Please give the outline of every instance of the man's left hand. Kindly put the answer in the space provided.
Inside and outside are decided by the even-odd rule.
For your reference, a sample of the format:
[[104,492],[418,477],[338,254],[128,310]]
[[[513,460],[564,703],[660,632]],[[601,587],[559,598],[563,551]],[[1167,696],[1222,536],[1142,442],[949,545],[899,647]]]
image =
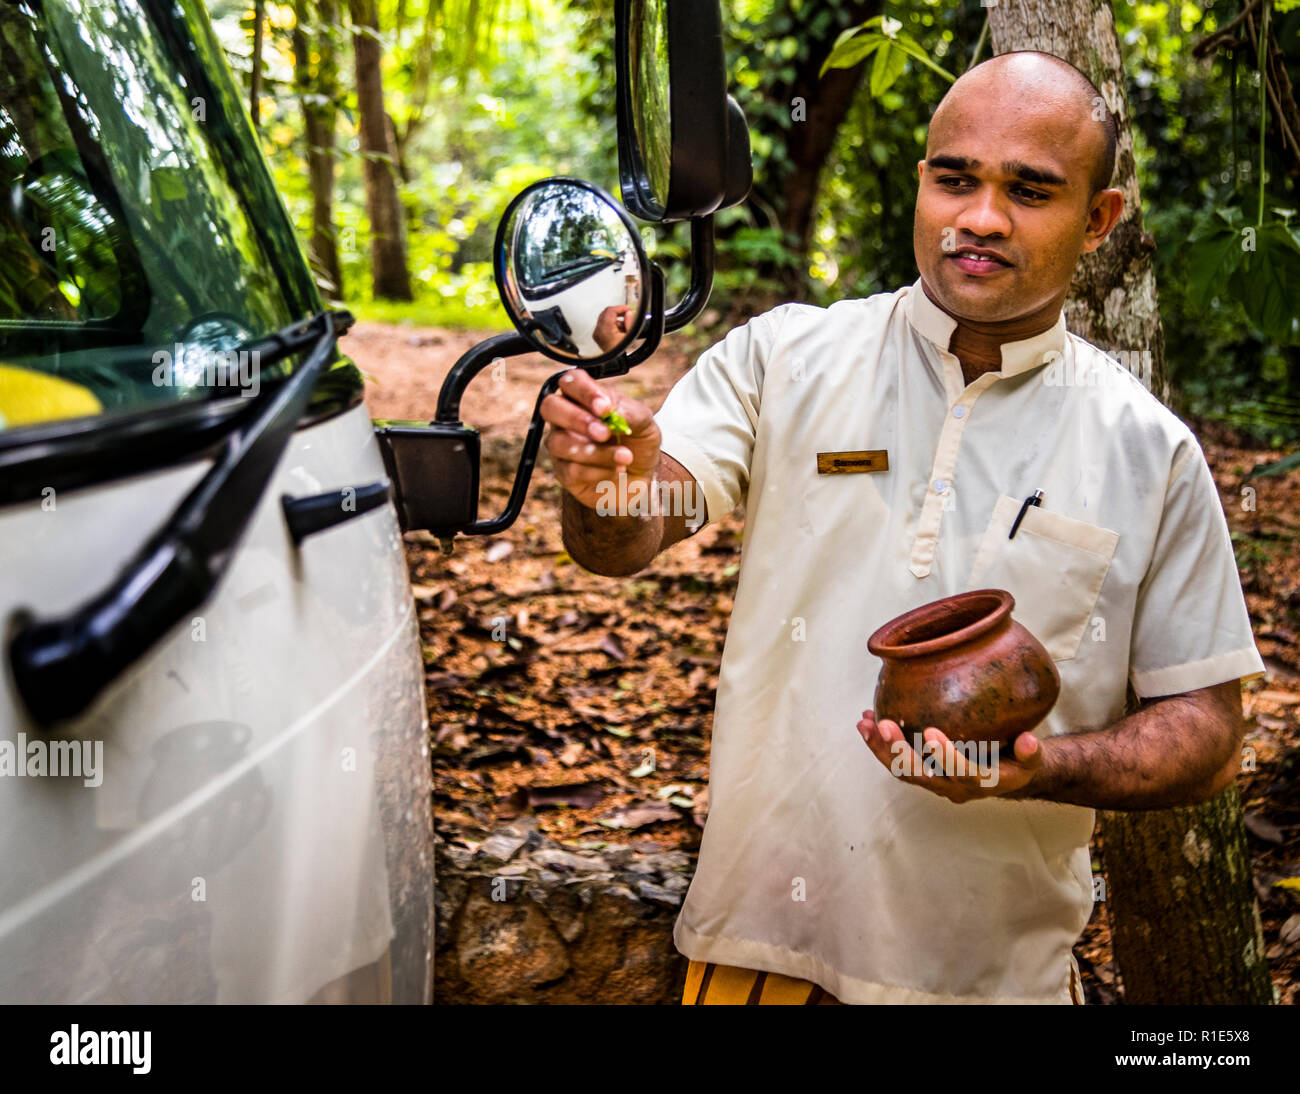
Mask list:
[[982,772],[936,727],[927,727],[922,734],[923,746],[930,745],[928,758],[918,754],[897,723],[889,719],[877,721],[872,710],[866,710],[857,728],[872,753],[895,777],[924,788],[955,803],[990,797],[1026,797],[1025,790],[1040,772],[1043,760],[1043,745],[1031,732],[1024,732],[1017,737],[1010,755],[1002,747],[991,759],[991,771]]

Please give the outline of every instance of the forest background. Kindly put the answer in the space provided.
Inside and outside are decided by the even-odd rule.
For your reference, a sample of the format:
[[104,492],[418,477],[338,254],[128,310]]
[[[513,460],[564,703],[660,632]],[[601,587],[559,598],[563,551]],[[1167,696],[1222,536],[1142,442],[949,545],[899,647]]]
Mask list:
[[[498,219],[509,199],[529,182],[554,174],[581,176],[617,193],[612,0],[210,0],[209,7],[231,64],[242,77],[258,132],[324,294],[368,319],[449,328],[508,329],[491,277],[490,248]],[[1260,0],[1206,4],[1116,2],[1113,6],[1123,56],[1146,230],[1153,236],[1170,393],[1179,412],[1222,422],[1256,445],[1288,450],[1300,442],[1300,324],[1291,316],[1300,297],[1300,122],[1289,77],[1300,68],[1300,0],[1274,0],[1267,29],[1276,72],[1269,87],[1260,83]],[[925,0],[723,0],[730,87],[751,122],[756,182],[747,202],[718,216],[719,268],[706,334],[788,299],[824,303],[894,289],[915,279],[910,217],[928,118],[953,77],[989,53],[985,3]],[[852,69],[822,68],[842,31],[870,20],[892,43]],[[677,293],[687,285],[685,226],[646,227],[642,235]],[[1243,262],[1242,227],[1256,228],[1260,262]]]

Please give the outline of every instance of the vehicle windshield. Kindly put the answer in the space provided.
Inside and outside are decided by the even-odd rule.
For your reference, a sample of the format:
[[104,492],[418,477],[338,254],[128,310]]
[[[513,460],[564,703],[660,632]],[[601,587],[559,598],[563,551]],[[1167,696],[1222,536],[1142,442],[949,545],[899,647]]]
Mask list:
[[[58,418],[163,405],[185,399],[254,394],[263,379],[256,362],[231,351],[255,336],[282,327],[305,314],[302,261],[282,214],[255,184],[263,169],[255,143],[228,121],[234,114],[224,71],[196,78],[194,64],[215,52],[208,27],[189,2],[150,5],[146,0],[0,0],[0,430]],[[161,10],[174,24],[163,33],[148,12]]]

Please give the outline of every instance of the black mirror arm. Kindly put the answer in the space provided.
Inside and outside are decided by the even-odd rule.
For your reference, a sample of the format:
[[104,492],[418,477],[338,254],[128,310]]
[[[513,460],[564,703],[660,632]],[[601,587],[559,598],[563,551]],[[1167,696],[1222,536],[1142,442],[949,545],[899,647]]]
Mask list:
[[462,395],[474,377],[498,359],[534,352],[534,347],[528,339],[515,331],[494,336],[472,347],[455,363],[444,380],[439,394],[435,422],[451,424],[460,424],[459,408]]
[[670,332],[681,328],[691,321],[704,309],[711,292],[715,268],[715,246],[713,226],[713,214],[691,219],[691,282],[686,294],[669,310],[664,318],[664,328]]
[[[541,403],[558,388],[560,380],[570,369],[565,368],[550,376],[540,390],[529,425],[511,493],[505,511],[497,518],[477,522],[462,530],[465,535],[485,535],[494,534],[509,528],[518,517],[525,499],[540,448],[544,427],[540,412]],[[665,325],[664,300],[664,277],[658,267],[651,265],[650,294],[645,340],[633,351],[604,364],[589,366],[579,365],[594,378],[601,379],[625,374],[630,368],[651,356],[660,343]]]

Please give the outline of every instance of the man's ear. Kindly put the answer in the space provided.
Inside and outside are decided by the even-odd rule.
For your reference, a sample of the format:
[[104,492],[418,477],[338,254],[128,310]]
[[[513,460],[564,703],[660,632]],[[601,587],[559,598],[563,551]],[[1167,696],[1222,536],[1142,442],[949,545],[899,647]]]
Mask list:
[[922,179],[925,165],[925,159],[917,161],[918,181]]
[[1090,253],[1096,250],[1106,239],[1122,215],[1124,204],[1122,191],[1116,187],[1099,191],[1090,202],[1082,253]]

